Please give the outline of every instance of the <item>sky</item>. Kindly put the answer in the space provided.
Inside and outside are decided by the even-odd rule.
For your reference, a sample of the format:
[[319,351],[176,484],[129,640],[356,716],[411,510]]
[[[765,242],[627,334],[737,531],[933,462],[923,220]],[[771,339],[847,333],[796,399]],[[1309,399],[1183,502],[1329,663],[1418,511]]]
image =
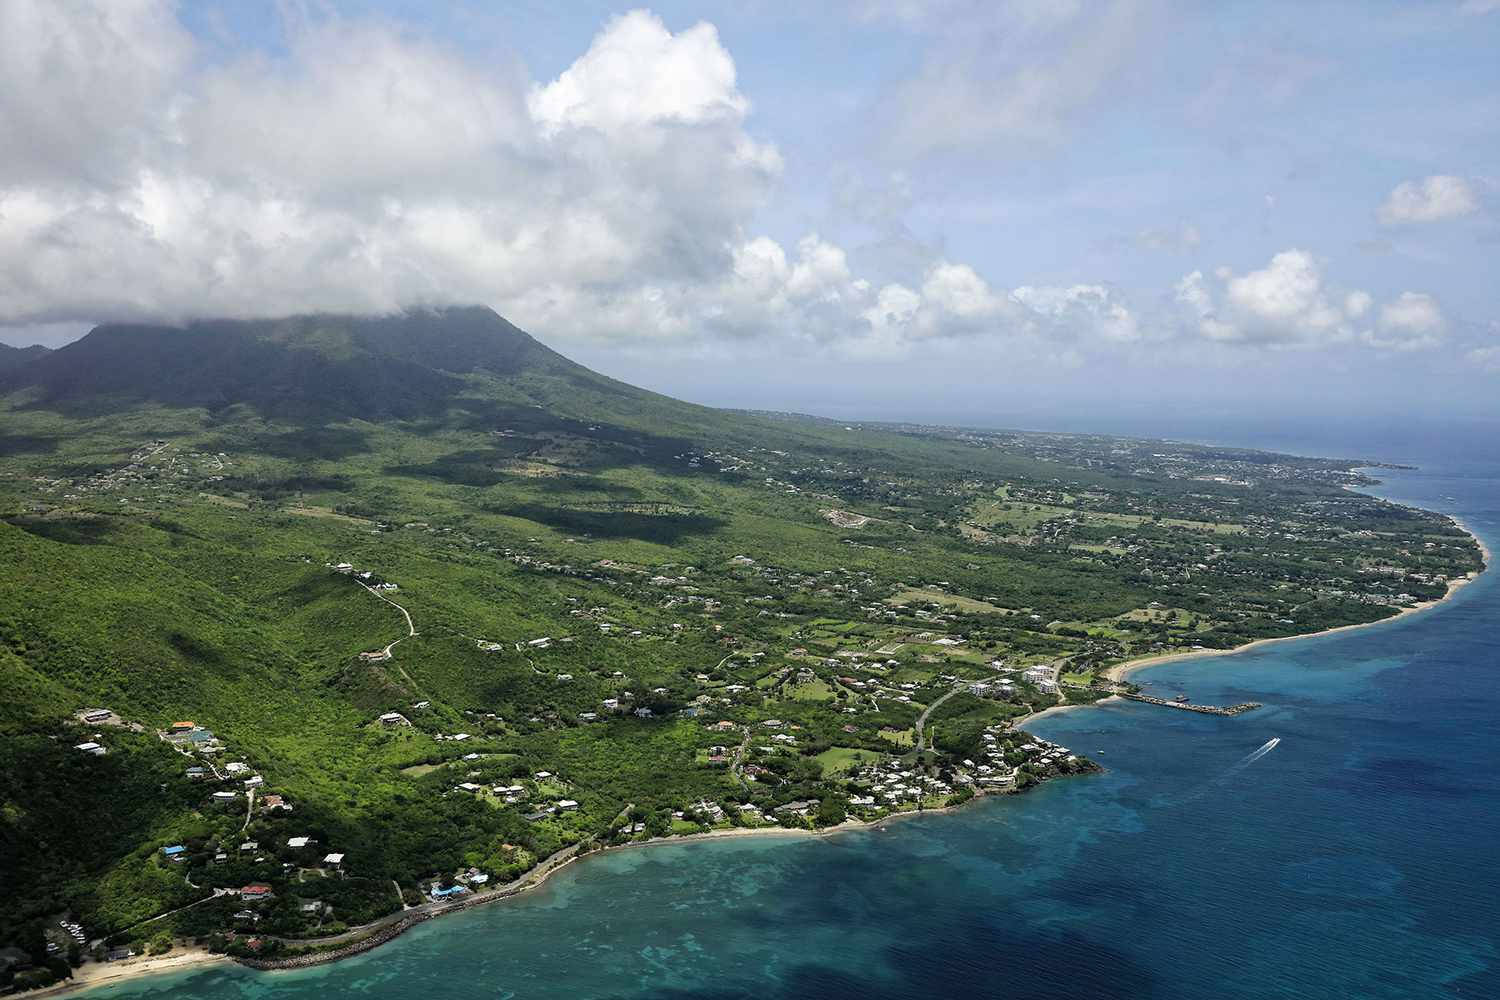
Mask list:
[[694,401],[837,416],[1101,430],[1222,424],[1500,420],[1500,0],[1389,3],[897,0],[620,6],[580,2],[0,0],[0,343],[62,345],[102,321],[165,321],[485,303],[561,352],[610,375]]

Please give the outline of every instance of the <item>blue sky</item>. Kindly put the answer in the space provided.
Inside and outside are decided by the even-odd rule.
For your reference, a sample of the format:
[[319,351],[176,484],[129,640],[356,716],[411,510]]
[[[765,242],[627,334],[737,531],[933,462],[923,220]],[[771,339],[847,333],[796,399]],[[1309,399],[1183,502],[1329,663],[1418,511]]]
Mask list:
[[62,343],[99,321],[395,308],[452,301],[484,301],[555,347],[608,373],[702,402],[862,416],[1099,427],[1199,414],[1206,420],[1500,418],[1500,310],[1492,281],[1500,232],[1500,3],[1485,0],[1421,3],[911,2],[663,4],[647,9],[592,3],[181,3],[129,0],[95,6],[15,0],[0,14],[0,172],[0,341]]

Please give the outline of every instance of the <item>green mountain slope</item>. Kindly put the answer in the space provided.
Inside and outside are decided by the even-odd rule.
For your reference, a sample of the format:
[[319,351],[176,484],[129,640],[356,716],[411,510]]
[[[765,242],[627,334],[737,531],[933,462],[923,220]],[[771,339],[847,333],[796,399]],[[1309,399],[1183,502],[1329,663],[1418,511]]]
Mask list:
[[[1113,438],[858,424],[707,409],[626,385],[572,363],[486,309],[444,309],[380,318],[324,316],[169,327],[113,325],[0,373],[0,809],[0,884],[15,888],[0,915],[0,941],[34,942],[65,913],[115,941],[270,934],[291,943],[369,920],[472,867],[503,883],[559,849],[732,824],[816,825],[961,800],[981,787],[968,760],[989,759],[1020,787],[1086,765],[1041,759],[1006,722],[1055,703],[1103,697],[1102,667],[1129,658],[1381,619],[1480,567],[1473,542],[1448,520],[1350,493],[1352,463]],[[164,735],[175,721],[212,729],[218,755]],[[252,906],[210,891],[270,884],[276,898]],[[924,775],[924,786],[899,791],[875,772],[886,766]],[[345,854],[341,879],[319,875],[326,852]],[[333,913],[309,918],[302,901],[327,901]],[[265,795],[281,795],[294,811],[264,811]],[[246,769],[189,779],[188,767]],[[84,724],[88,708],[112,709],[110,720]]]
[[442,411],[467,385],[461,376],[480,372],[500,377],[531,373],[587,378],[591,374],[541,345],[488,310],[473,308],[402,314],[387,317],[305,316],[273,321],[203,321],[180,327],[105,324],[72,344],[10,371],[9,385],[36,389],[35,405],[81,411],[145,401],[215,411],[237,405],[249,406],[266,418],[325,419],[361,415],[369,418],[410,417]]

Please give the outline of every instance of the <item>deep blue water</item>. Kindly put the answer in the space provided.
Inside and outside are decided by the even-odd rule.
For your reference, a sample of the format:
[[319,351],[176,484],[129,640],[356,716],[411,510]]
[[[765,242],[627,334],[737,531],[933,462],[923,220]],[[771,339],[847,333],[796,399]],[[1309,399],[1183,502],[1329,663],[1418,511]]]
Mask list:
[[[1500,574],[1492,571],[1438,609],[1362,630],[1268,646],[1246,654],[1165,665],[1135,676],[1149,687],[1207,702],[1261,701],[1265,709],[1227,720],[1126,702],[1053,715],[1034,726],[1038,733],[1098,758],[1108,774],[1049,784],[1033,793],[817,841],[755,839],[665,846],[598,857],[567,870],[529,897],[430,922],[377,951],[333,966],[260,975],[237,967],[166,976],[93,992],[89,997],[195,998],[365,996],[373,998],[842,997],[1173,998],[1500,997]],[[1459,515],[1495,548],[1500,535],[1500,464],[1470,462],[1439,473],[1392,473],[1382,494]],[[1275,735],[1280,746],[1252,763],[1245,759]]]

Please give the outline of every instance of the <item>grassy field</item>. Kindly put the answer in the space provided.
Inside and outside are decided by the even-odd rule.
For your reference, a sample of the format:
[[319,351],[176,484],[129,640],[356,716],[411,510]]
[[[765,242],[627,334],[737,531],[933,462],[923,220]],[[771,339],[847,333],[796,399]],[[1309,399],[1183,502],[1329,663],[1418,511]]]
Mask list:
[[846,772],[862,764],[874,763],[881,759],[881,754],[875,751],[857,748],[841,747],[833,747],[811,758],[820,764],[823,776],[831,776]]
[[896,606],[903,606],[914,603],[927,603],[956,608],[965,611],[975,613],[1008,614],[1012,609],[1003,608],[982,600],[950,594],[937,589],[909,588],[897,593],[886,599],[887,603]]

